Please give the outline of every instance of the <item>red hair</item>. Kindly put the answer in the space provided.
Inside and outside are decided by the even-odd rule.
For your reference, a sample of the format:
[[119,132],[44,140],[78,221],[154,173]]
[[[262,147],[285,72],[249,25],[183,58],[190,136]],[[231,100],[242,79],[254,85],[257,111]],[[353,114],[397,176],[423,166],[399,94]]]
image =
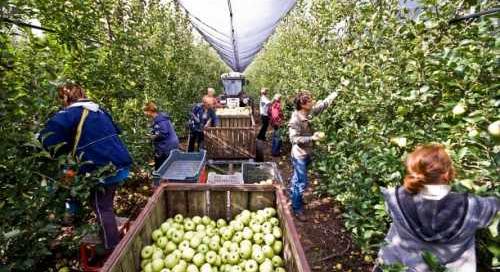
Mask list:
[[451,160],[445,149],[442,145],[434,144],[418,146],[408,157],[406,161],[406,175],[404,179],[404,188],[411,193],[417,193],[427,184],[449,184],[454,177],[455,171]]

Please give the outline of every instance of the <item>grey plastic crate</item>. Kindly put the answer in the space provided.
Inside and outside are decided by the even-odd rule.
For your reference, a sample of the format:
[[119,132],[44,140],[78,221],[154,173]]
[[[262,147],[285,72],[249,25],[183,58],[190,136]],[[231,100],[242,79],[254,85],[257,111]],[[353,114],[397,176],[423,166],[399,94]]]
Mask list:
[[177,150],[173,150],[165,161],[158,170],[153,172],[153,180],[156,186],[159,184],[161,180],[166,180],[170,182],[193,183],[199,182],[198,181],[200,174],[206,162],[206,151],[202,150],[199,152],[184,152]]
[[276,164],[275,162],[243,162],[242,165],[242,169],[243,179],[245,184],[250,184],[257,183],[263,180],[271,179],[275,182],[282,183],[282,179]]

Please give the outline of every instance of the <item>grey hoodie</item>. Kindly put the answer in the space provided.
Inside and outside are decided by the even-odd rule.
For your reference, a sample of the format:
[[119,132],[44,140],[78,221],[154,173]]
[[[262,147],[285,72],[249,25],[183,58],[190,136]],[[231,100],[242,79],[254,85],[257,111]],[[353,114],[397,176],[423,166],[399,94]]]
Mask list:
[[388,189],[382,188],[383,195],[392,220],[390,228],[385,240],[386,244],[379,251],[379,261],[385,264],[394,264],[399,263],[408,267],[408,271],[426,272],[430,271],[422,258],[422,252],[428,251],[435,255],[440,261],[444,265],[452,271],[466,271],[471,272],[475,271],[475,234],[477,230],[488,226],[500,209],[500,199],[493,197],[478,197],[460,193],[446,191],[440,198],[430,199],[421,193],[415,194],[408,193],[401,187]]

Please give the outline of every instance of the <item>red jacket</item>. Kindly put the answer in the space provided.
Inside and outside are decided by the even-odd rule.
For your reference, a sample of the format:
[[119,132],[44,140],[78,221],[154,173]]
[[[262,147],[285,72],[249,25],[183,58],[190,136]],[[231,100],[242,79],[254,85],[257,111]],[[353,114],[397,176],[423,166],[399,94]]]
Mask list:
[[270,119],[270,124],[272,127],[281,126],[284,119],[283,111],[282,110],[280,101],[273,101],[269,107],[268,110],[268,115]]

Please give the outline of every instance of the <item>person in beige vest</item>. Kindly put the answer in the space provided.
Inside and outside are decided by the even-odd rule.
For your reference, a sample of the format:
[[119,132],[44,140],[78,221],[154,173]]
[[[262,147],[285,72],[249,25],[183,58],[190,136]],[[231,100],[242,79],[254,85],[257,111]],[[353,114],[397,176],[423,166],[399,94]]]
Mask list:
[[295,97],[294,102],[296,110],[292,114],[291,118],[288,124],[289,128],[289,135],[292,146],[293,175],[291,180],[290,197],[292,204],[292,209],[294,214],[299,221],[306,221],[303,210],[303,191],[308,187],[307,168],[311,161],[313,142],[321,140],[324,136],[324,133],[320,132],[313,133],[310,123],[311,118],[319,114],[332,104],[333,100],[338,96],[338,92],[334,91],[328,97],[321,101],[315,102],[309,91],[301,90]]

